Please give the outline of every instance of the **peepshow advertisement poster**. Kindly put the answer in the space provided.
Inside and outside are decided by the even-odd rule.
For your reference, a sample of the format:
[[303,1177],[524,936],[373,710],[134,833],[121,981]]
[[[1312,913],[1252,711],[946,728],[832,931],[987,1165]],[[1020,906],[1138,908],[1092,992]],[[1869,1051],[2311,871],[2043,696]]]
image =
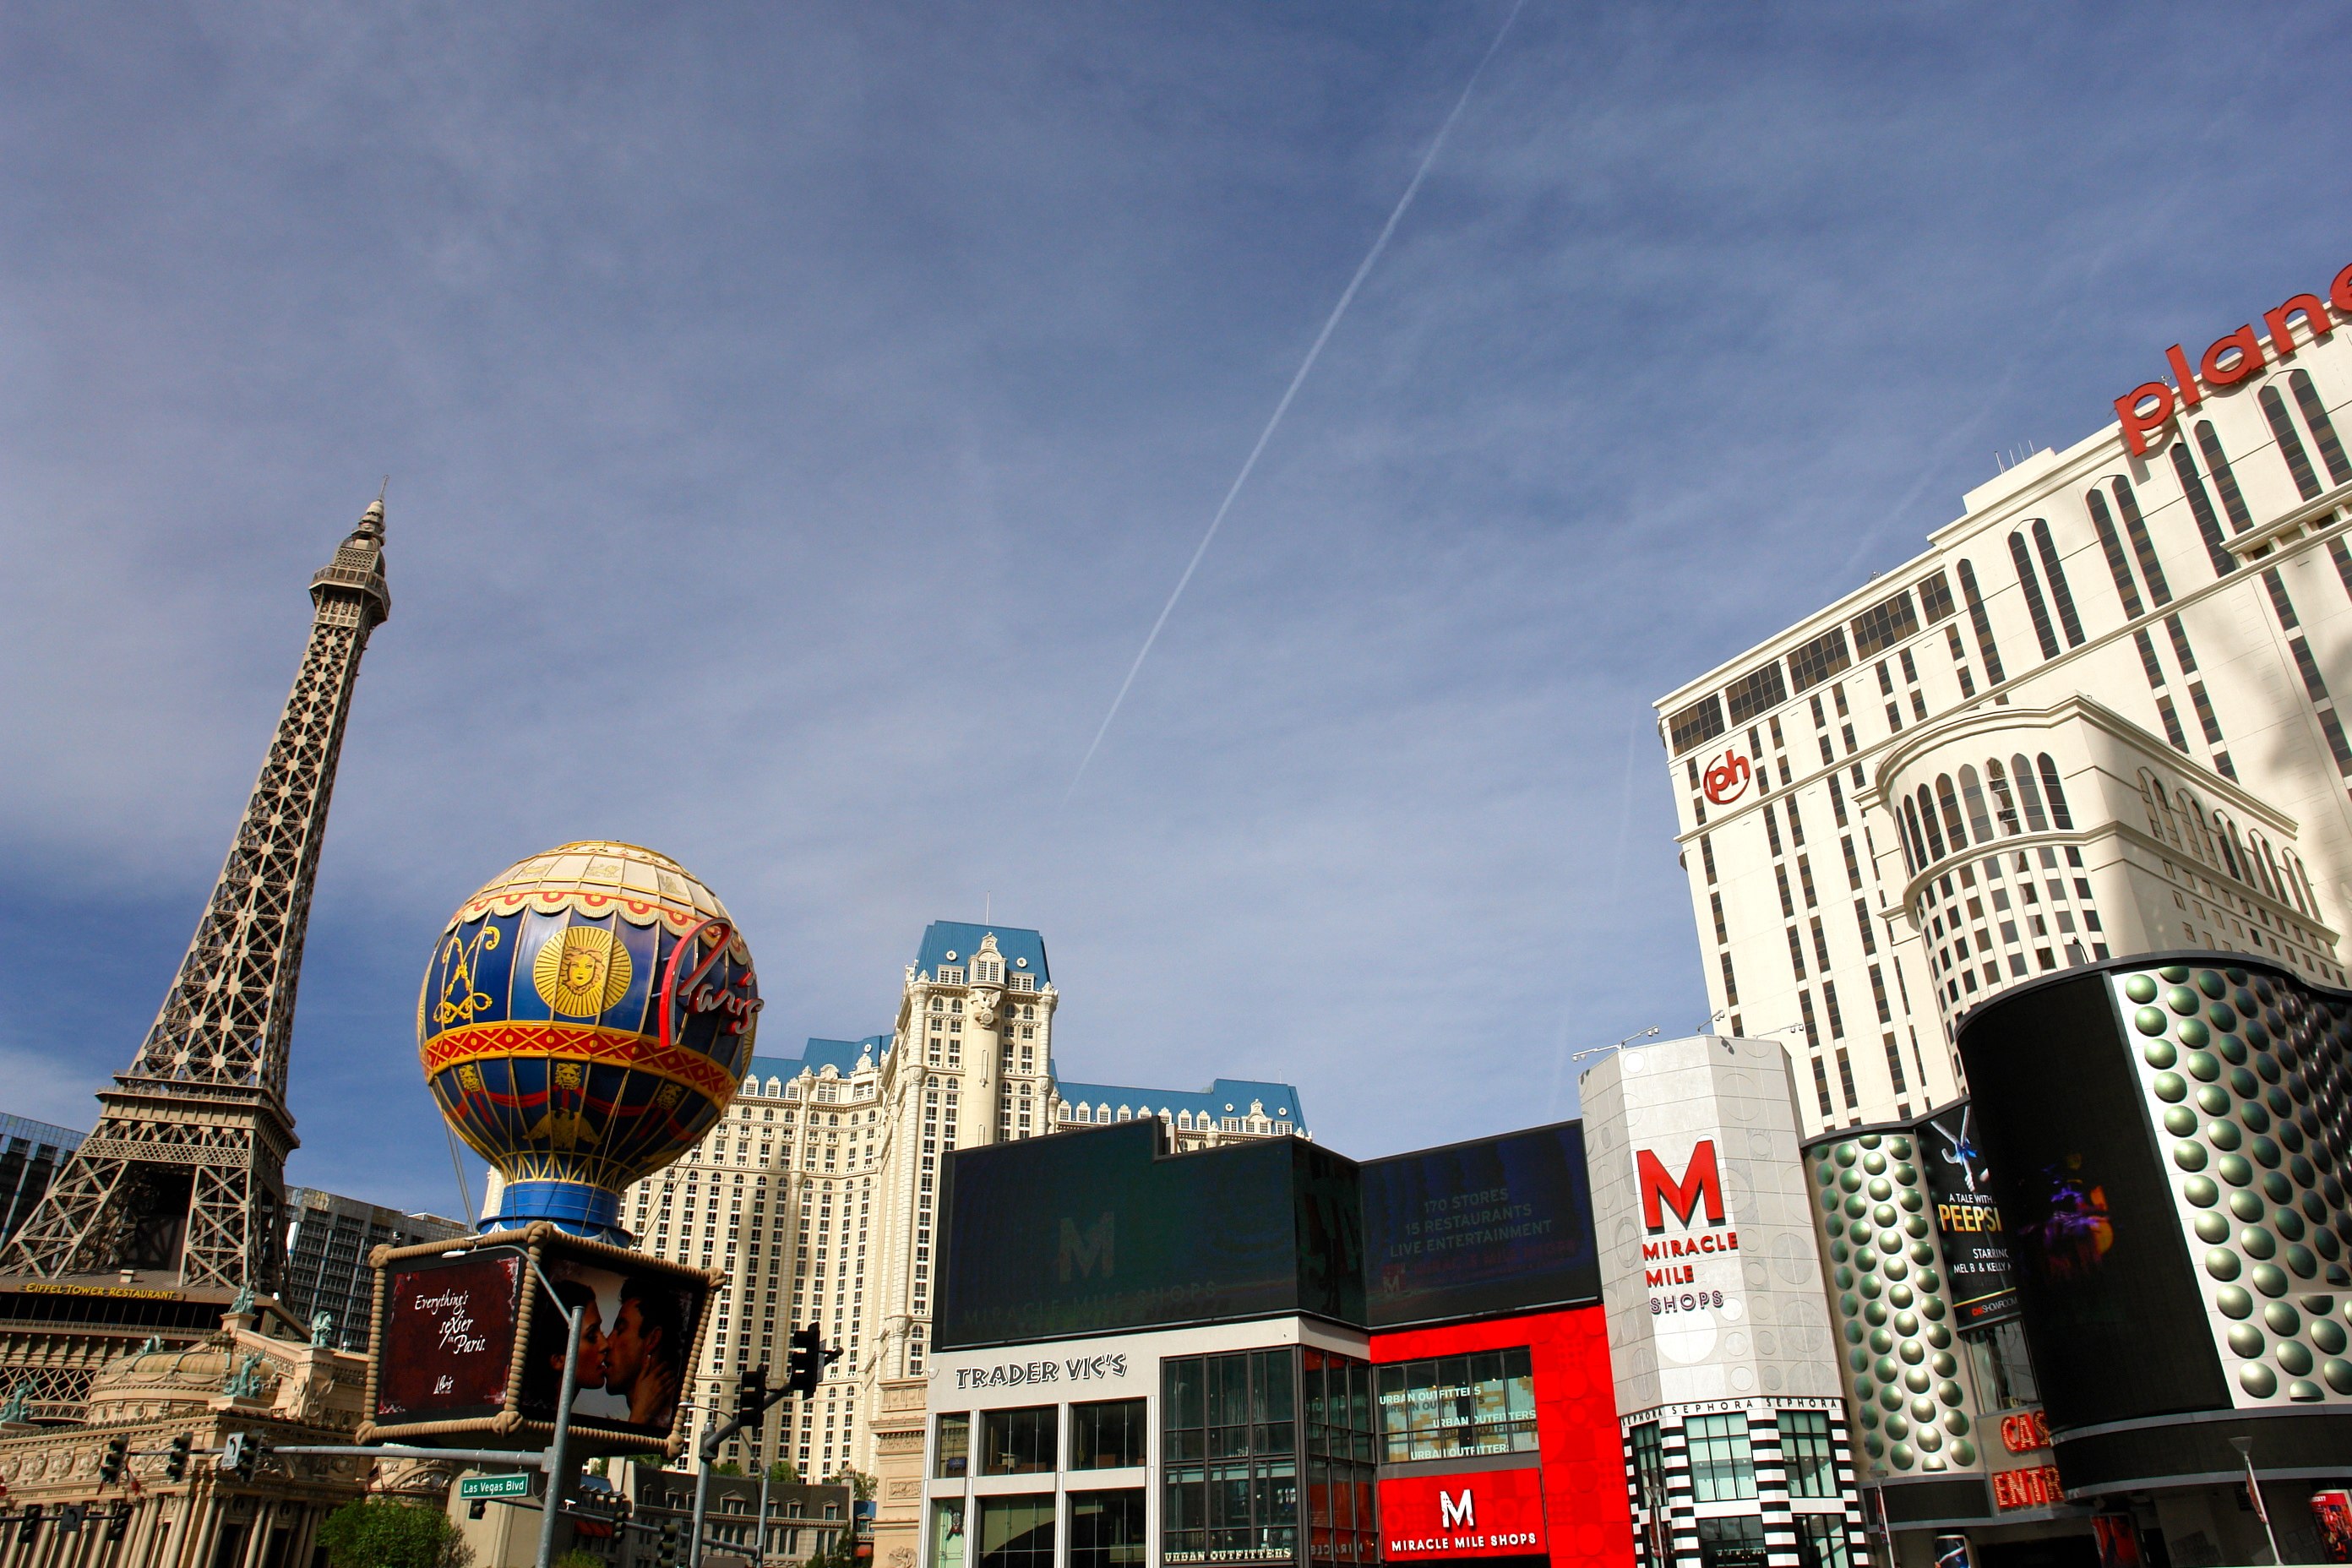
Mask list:
[[1361,1166],[1369,1321],[1378,1327],[1599,1300],[1601,1289],[1580,1122],[1566,1122],[1525,1132],[1403,1155]]
[[388,1278],[385,1319],[378,1343],[379,1375],[373,1420],[383,1425],[446,1420],[486,1419],[502,1413],[520,1305],[520,1283],[527,1268],[525,1255],[518,1247],[471,1251],[456,1259],[423,1258],[403,1265]]
[[1924,1120],[1916,1129],[1935,1210],[1958,1328],[1965,1331],[2014,1319],[2019,1311],[2008,1238],[1983,1157],[1971,1131],[1972,1106],[1962,1104]]

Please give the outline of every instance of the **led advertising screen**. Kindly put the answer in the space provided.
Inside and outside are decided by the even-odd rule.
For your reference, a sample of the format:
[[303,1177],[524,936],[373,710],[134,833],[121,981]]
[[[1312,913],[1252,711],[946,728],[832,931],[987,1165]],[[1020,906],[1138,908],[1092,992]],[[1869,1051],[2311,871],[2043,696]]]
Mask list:
[[1275,1139],[1182,1154],[1162,1153],[1158,1122],[1145,1120],[958,1152],[947,1162],[944,1263],[936,1341],[941,1348],[1085,1335],[1173,1323],[1213,1321],[1297,1311],[1349,1321],[1361,1310],[1361,1248],[1354,1173],[1349,1163],[1300,1140]]
[[2101,972],[2035,985],[1995,998],[1969,1016],[1958,1031],[1990,1193],[2007,1226],[2026,1333],[2051,1426],[2067,1428],[2230,1405],[2197,1283],[2125,1035]]
[[2013,1319],[2018,1311],[2008,1239],[2000,1207],[1993,1200],[1983,1156],[1973,1137],[1973,1106],[1963,1103],[1922,1121],[1914,1130],[1935,1212],[1957,1328],[1964,1332]]
[[368,1384],[369,1431],[374,1439],[457,1441],[474,1446],[530,1447],[542,1444],[552,1429],[567,1354],[570,1312],[583,1313],[570,1429],[584,1442],[619,1452],[668,1446],[710,1286],[709,1276],[677,1264],[562,1236],[548,1226],[474,1243],[442,1243],[384,1252],[377,1267],[377,1300]]
[[1600,1300],[1601,1289],[1581,1125],[1566,1123],[1368,1163],[1360,1167],[1368,1279],[1366,1287],[1369,1326],[1381,1328]]

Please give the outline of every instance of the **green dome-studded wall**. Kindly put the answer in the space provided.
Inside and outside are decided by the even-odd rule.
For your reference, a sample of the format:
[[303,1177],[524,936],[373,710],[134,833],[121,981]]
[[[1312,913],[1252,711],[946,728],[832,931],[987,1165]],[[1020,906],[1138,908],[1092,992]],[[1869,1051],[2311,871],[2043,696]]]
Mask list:
[[1807,1146],[1805,1161],[1846,1392],[1853,1410],[1858,1467],[1864,1480],[1974,1473],[1983,1468],[1978,1399],[1963,1363],[1917,1140],[1906,1126],[1837,1134]]
[[2346,1207],[2346,1153],[2352,1149],[2352,1010],[2338,994],[2313,991],[2257,969],[2170,966],[2112,975],[2118,1004],[2135,1037],[2139,1077],[2171,1181],[2234,1404],[2241,1407],[2352,1403],[2352,1335],[2346,1327],[2352,1307],[2352,1214]]

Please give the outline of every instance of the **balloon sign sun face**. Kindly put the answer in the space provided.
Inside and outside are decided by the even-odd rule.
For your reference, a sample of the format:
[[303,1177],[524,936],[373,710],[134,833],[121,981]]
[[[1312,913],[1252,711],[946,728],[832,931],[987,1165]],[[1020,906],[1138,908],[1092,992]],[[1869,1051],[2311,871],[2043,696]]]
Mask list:
[[418,1037],[424,1073],[446,1121],[506,1179],[501,1212],[485,1224],[503,1227],[545,1217],[580,1234],[616,1237],[620,1189],[674,1161],[723,1115],[750,1064],[761,1000],[751,956],[722,904],[673,860],[631,845],[583,841],[520,861],[465,901],[442,932],[419,995]]

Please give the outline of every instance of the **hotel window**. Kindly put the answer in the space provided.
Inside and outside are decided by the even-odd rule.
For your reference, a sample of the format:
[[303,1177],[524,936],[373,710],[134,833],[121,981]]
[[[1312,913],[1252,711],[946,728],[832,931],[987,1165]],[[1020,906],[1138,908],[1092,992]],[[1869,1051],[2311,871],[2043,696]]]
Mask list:
[[1134,1399],[1073,1405],[1071,1408],[1070,1469],[1085,1469],[1141,1466],[1147,1463],[1146,1401]]
[[982,1474],[991,1476],[1045,1473],[1055,1470],[1058,1406],[1048,1405],[984,1412],[982,1417]]
[[934,1477],[940,1479],[961,1478],[968,1473],[971,1417],[968,1413],[940,1415],[936,1419]]
[[1748,1419],[1744,1414],[1732,1413],[1693,1416],[1685,1422],[1685,1433],[1695,1501],[1701,1503],[1725,1502],[1758,1497]]
[[1846,668],[1852,663],[1844,627],[1833,628],[1792,650],[1787,660],[1791,683],[1796,690],[1801,692]]
[[1849,623],[1853,636],[1853,650],[1858,657],[1869,657],[1910,637],[1920,628],[1908,591],[1897,594],[1864,611]]
[[2317,446],[2332,484],[2352,483],[2352,461],[2348,461],[2331,419],[2307,372],[2294,370],[2287,377],[2291,390]]
[[2126,479],[2117,477],[2108,483],[2152,604],[2160,606],[2169,602],[2172,596],[2131,487]]
[[979,1514],[979,1542],[978,1568],[1055,1568],[1055,1498],[1050,1493],[1030,1495],[984,1496],[977,1500]]
[[1139,1489],[1072,1493],[1069,1498],[1070,1512],[1069,1568],[1140,1568],[1147,1562],[1145,1491]]
[[1720,699],[1711,695],[1670,716],[1668,720],[1670,743],[1676,755],[1724,733],[1726,727]]
[[1955,606],[1948,582],[1944,573],[1938,571],[1923,579],[1918,585],[1919,602],[1927,625],[1935,625],[1954,614]]
[[2052,598],[2069,647],[2079,647],[2085,639],[2047,521],[2036,518],[2030,526],[2038,555],[2049,582]]
[[2020,584],[2040,647],[2045,658],[2055,658],[2060,651],[2060,645],[2053,628],[2047,606],[2021,532],[2011,531],[2007,541]]
[[2235,479],[2230,462],[2210,421],[2200,421],[2196,427],[2197,443],[2234,531],[2242,532],[2252,526],[2251,515]]
[[2274,384],[2262,387],[2258,400],[2301,499],[2315,499],[2323,490],[2303,442],[2287,412],[2284,402]]
[[1791,1497],[1828,1499],[1839,1496],[1827,1414],[1817,1411],[1782,1410],[1777,1414],[1790,1491]]
[[1383,1462],[1390,1464],[1536,1450],[1537,1432],[1530,1351],[1518,1349],[1391,1364],[1377,1368],[1378,1397]]
[[1964,559],[1957,563],[1957,569],[1979,649],[1989,680],[1997,685],[2006,679],[1993,636],[1989,614],[1981,598],[1971,563]]
[[2227,575],[2240,564],[2229,552],[2210,497],[2185,440],[2177,440],[2170,444],[2169,457],[2187,501],[2195,519],[2217,576]]
[[1786,700],[1787,690],[1778,661],[1763,666],[1727,688],[1725,693],[1730,723],[1743,723],[1778,706]]

